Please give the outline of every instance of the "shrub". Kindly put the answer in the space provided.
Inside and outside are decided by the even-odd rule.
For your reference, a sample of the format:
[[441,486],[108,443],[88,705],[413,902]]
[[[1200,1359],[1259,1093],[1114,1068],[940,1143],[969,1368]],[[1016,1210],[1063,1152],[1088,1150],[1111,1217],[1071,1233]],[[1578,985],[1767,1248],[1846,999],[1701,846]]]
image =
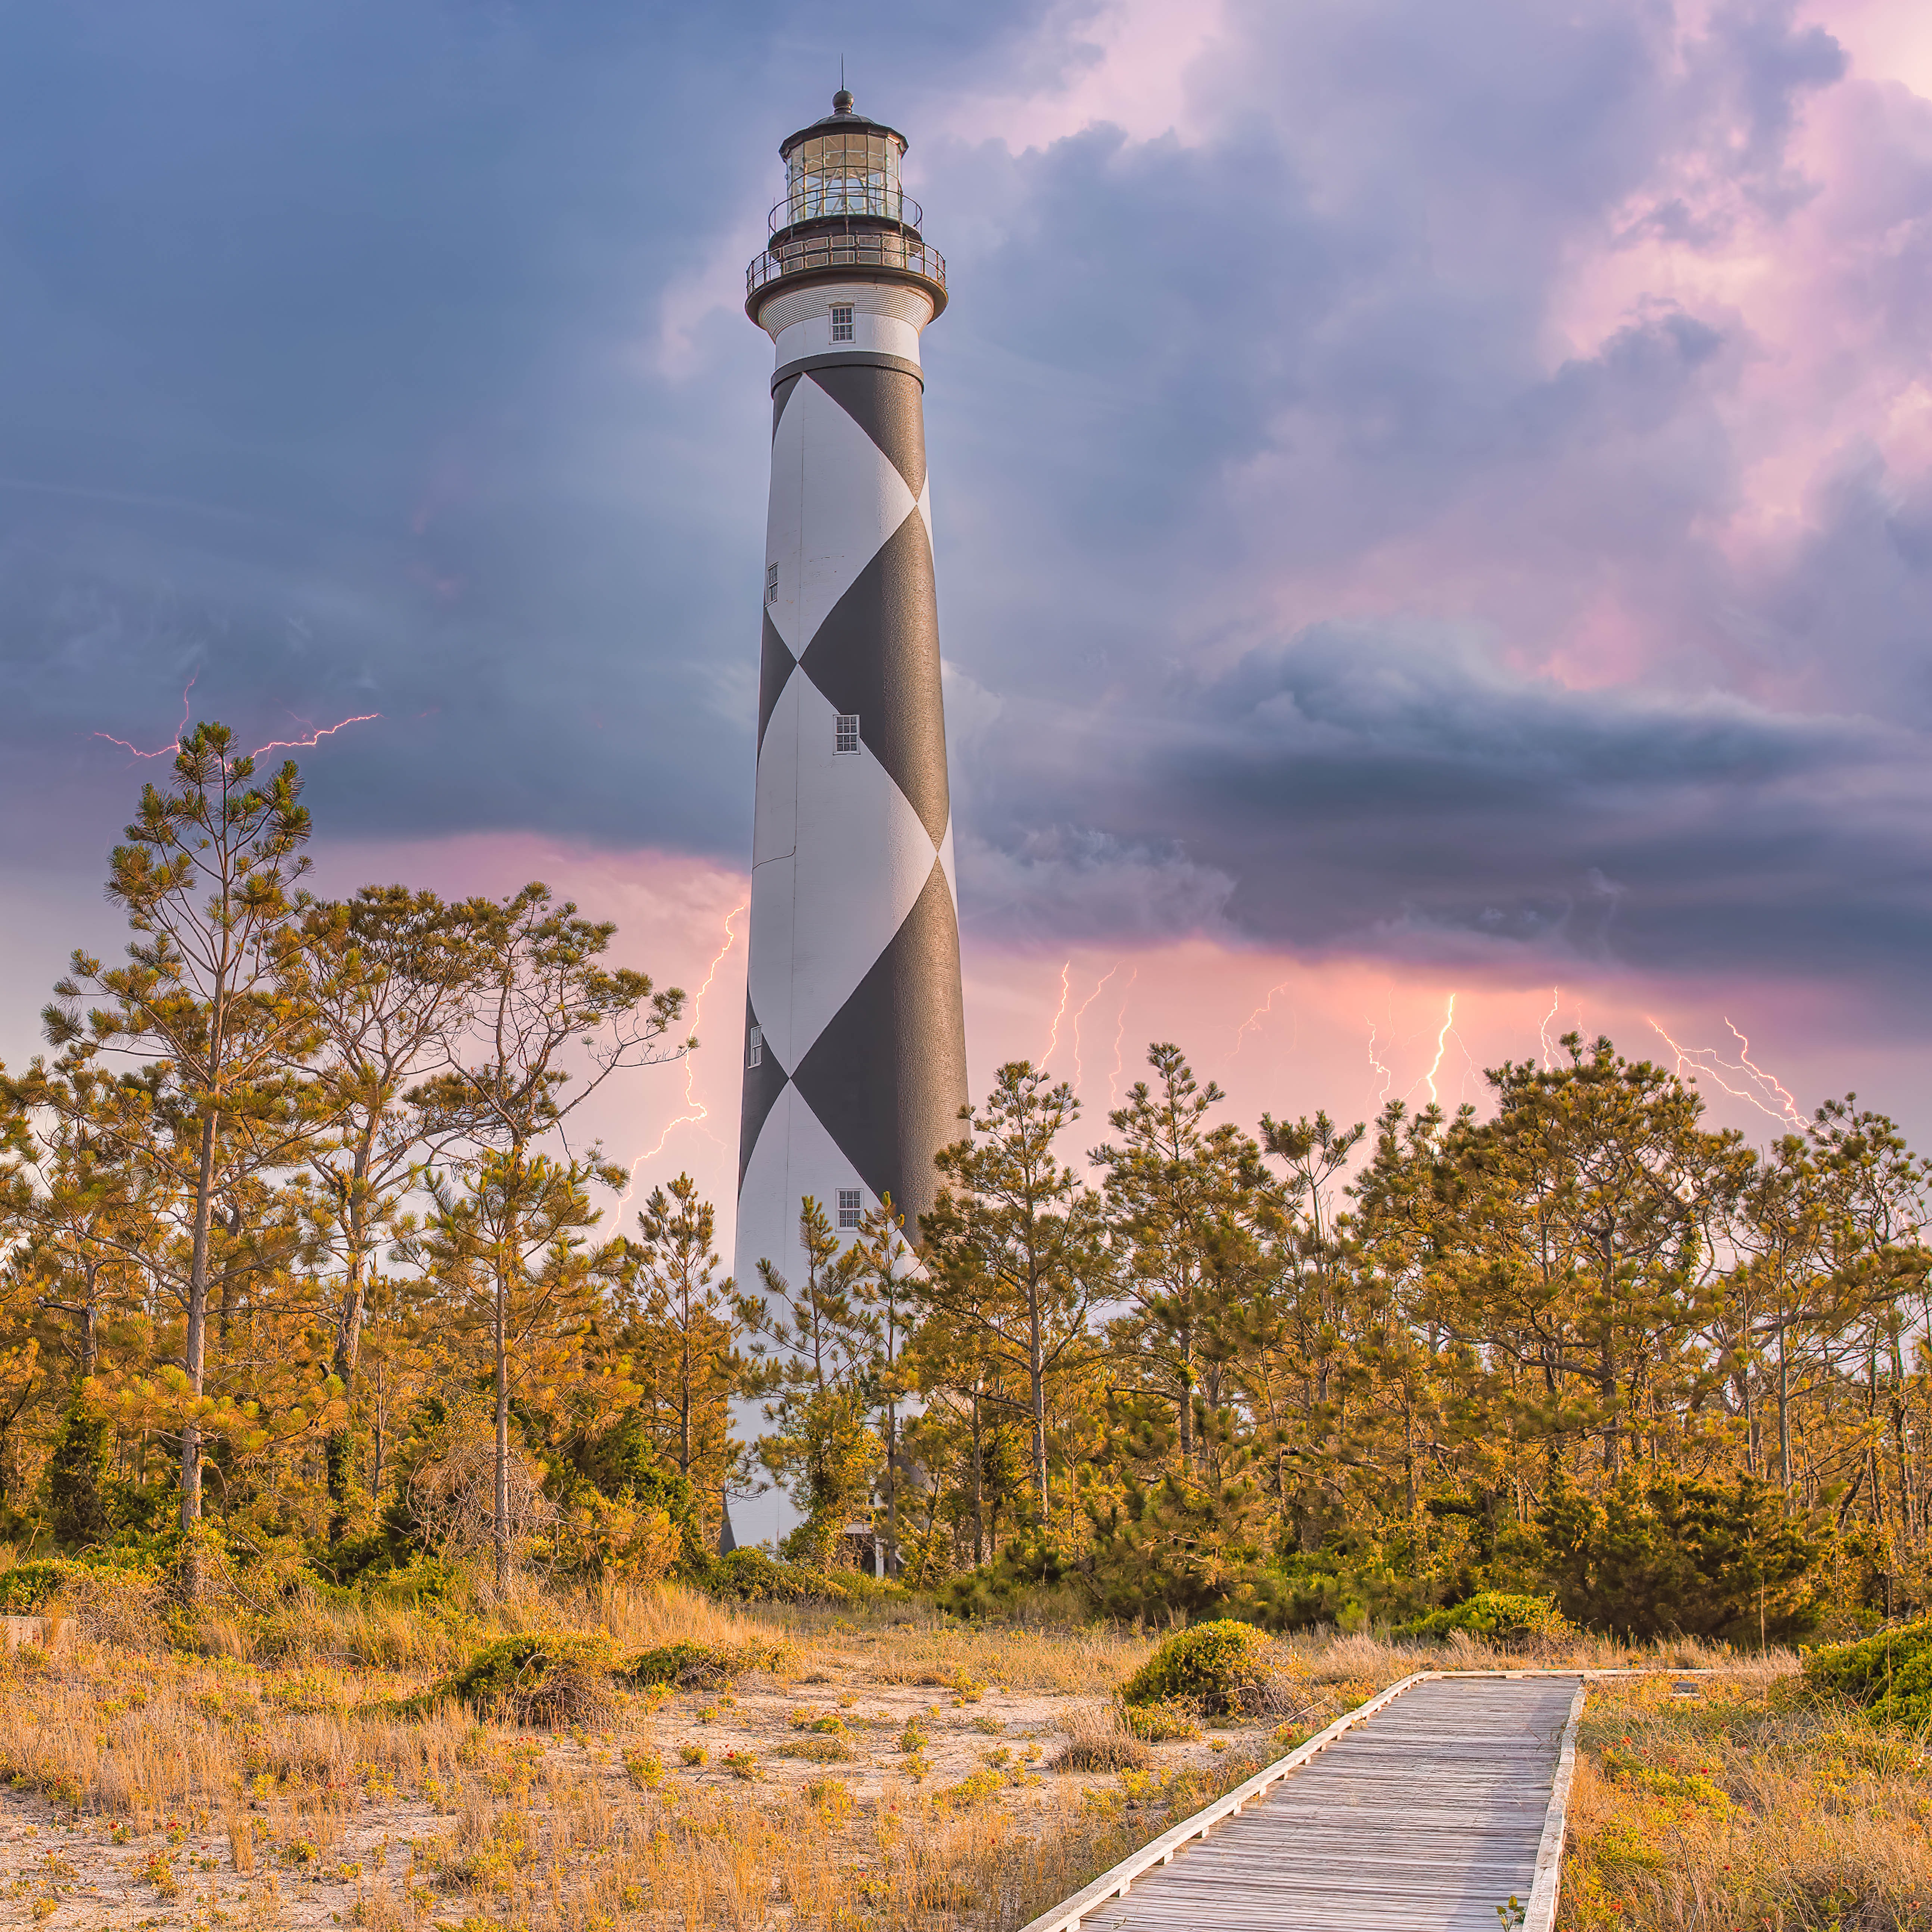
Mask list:
[[1755,1640],[1762,1626],[1767,1639],[1790,1640],[1815,1629],[1822,1609],[1810,1575],[1821,1555],[1812,1524],[1784,1516],[1783,1498],[1774,1488],[1746,1477],[1730,1484],[1703,1483],[1664,1474],[1646,1482],[1630,1476],[1598,1502],[1564,1486],[1551,1492],[1539,1515],[1548,1546],[1545,1564],[1561,1607],[1576,1622],[1640,1637],[1672,1635]]
[[368,1601],[388,1606],[424,1609],[434,1606],[457,1605],[466,1592],[463,1574],[439,1557],[416,1553],[397,1565],[370,1570],[358,1578],[358,1586]]
[[0,1577],[0,1612],[23,1615],[44,1610],[56,1597],[83,1634],[92,1641],[135,1651],[154,1648],[164,1641],[167,1582],[160,1570],[151,1565],[56,1558],[20,1565]]
[[849,1728],[842,1716],[834,1712],[814,1712],[808,1708],[794,1710],[790,1717],[790,1726],[794,1730],[831,1733],[844,1734]]
[[1838,1692],[1864,1706],[1874,1720],[1921,1727],[1932,1721],[1932,1618],[1900,1628],[1884,1632],[1852,1643],[1822,1648],[1806,1657],[1804,1669],[1806,1681],[1815,1688]]
[[827,1824],[836,1828],[848,1822],[854,1808],[854,1801],[848,1786],[836,1778],[812,1781],[806,1786],[806,1801],[818,1810]]
[[613,1662],[608,1640],[602,1636],[579,1637],[548,1634],[526,1634],[494,1642],[478,1652],[466,1666],[427,1693],[418,1705],[448,1697],[532,1726],[554,1729],[600,1721],[609,1717],[613,1706],[608,1682]]
[[1059,1772],[1114,1772],[1144,1768],[1153,1761],[1148,1744],[1127,1731],[1121,1711],[1113,1706],[1073,1710],[1065,1721],[1068,1743],[1048,1762],[1048,1769]]
[[775,1756],[824,1764],[852,1760],[856,1754],[847,1738],[839,1736],[810,1736],[789,1741],[776,1748]]
[[1492,1591],[1480,1592],[1459,1604],[1434,1610],[1404,1627],[1406,1635],[1439,1638],[1457,1633],[1504,1645],[1533,1640],[1559,1642],[1574,1634],[1574,1628],[1549,1599]]
[[84,1565],[69,1559],[51,1558],[20,1564],[0,1576],[0,1612],[14,1615],[30,1614],[40,1610]]
[[856,1578],[842,1578],[811,1565],[778,1562],[760,1549],[741,1548],[716,1561],[704,1578],[704,1588],[712,1595],[740,1601],[844,1603],[860,1593],[853,1587]]
[[1270,1640],[1250,1624],[1222,1619],[1195,1625],[1168,1638],[1120,1689],[1121,1700],[1130,1707],[1185,1701],[1208,1715],[1240,1714],[1266,1708],[1270,1701]]
[[686,1640],[638,1653],[624,1666],[621,1675],[635,1686],[668,1685],[682,1689],[710,1688],[728,1684],[749,1670],[775,1668],[783,1651],[782,1644],[751,1642],[731,1647]]
[[1142,1705],[1123,1705],[1120,1719],[1130,1735],[1147,1743],[1198,1740],[1202,1734],[1190,1707],[1184,1702],[1162,1700]]

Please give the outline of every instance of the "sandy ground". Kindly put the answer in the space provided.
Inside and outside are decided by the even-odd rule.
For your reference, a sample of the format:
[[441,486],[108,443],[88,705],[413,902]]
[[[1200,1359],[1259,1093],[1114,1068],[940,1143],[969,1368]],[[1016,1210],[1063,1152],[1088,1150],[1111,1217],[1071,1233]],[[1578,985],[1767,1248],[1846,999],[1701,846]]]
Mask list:
[[[988,1771],[1004,1784],[993,1802],[1016,1814],[1065,1803],[1085,1789],[1121,1790],[1118,1778],[1050,1772],[1070,1712],[1096,1699],[988,1686],[966,1699],[940,1685],[880,1684],[862,1654],[828,1658],[822,1646],[807,1675],[782,1678],[754,1672],[726,1691],[677,1694],[653,1709],[645,1699],[628,1700],[608,1728],[568,1736],[496,1730],[496,1749],[541,1813],[545,1789],[561,1777],[596,1784],[614,1811],[639,1810],[645,1802],[626,1762],[648,1754],[662,1765],[662,1789],[774,1805],[820,1780],[840,1780],[861,1810],[897,1793],[940,1791]],[[413,1849],[448,1839],[458,1822],[455,1794],[344,1795],[340,1836],[323,1848],[278,1834],[290,1821],[272,1797],[248,1801],[256,1834],[251,1874],[239,1871],[230,1819],[196,1812],[140,1838],[103,1817],[81,1818],[34,1792],[0,1790],[0,1927],[44,1925],[56,1932],[98,1928],[306,1928],[368,1922],[379,1893],[423,1925],[458,1925],[474,1906],[415,1881]],[[1272,1756],[1271,1720],[1154,1748],[1154,1772],[1214,1764],[1226,1754]],[[734,1753],[753,1760],[746,1779],[727,1761]],[[808,1728],[836,1717],[842,1730]],[[924,1736],[907,1749],[908,1724]]]

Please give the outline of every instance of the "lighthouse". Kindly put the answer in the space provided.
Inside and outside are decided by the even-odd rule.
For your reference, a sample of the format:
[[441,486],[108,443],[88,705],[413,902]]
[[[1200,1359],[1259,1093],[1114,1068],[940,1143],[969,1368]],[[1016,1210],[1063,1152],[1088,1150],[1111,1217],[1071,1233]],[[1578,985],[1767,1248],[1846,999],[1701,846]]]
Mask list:
[[842,87],[826,116],[783,142],[785,197],[770,213],[770,244],[748,267],[746,312],[775,344],[770,483],[764,567],[736,1254],[736,1279],[748,1288],[764,1258],[796,1283],[803,1268],[797,1223],[806,1196],[847,1235],[887,1196],[913,1236],[936,1190],[934,1154],[962,1132],[958,1113],[968,1099],[955,876],[923,416],[922,331],[946,306],[945,263],[922,238],[921,209],[901,187],[904,136],[859,112]]

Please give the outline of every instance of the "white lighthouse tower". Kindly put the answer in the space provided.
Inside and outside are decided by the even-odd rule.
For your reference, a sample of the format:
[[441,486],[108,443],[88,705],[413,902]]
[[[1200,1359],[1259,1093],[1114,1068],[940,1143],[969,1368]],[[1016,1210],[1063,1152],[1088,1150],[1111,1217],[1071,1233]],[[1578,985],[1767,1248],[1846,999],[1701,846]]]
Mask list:
[[801,1198],[815,1198],[835,1227],[848,1229],[888,1194],[912,1234],[935,1191],[933,1155],[961,1132],[957,1113],[968,1098],[953,859],[922,412],[922,332],[947,302],[944,260],[922,239],[920,207],[901,190],[902,134],[858,113],[842,88],[830,114],[782,143],[787,194],[770,215],[771,244],[748,268],[747,312],[776,344],[770,490],[766,551],[736,1261],[737,1280],[750,1288],[761,1258],[797,1280]]

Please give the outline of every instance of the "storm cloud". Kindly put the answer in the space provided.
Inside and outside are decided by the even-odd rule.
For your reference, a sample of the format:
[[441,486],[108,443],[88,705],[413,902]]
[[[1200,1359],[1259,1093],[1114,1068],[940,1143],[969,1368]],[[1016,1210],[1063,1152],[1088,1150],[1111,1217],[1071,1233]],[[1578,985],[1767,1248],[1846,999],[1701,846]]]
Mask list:
[[[158,747],[188,706],[266,740],[369,712],[310,761],[318,819],[358,838],[523,832],[742,862],[748,847],[769,348],[737,306],[785,132],[822,111],[842,47],[862,106],[902,125],[954,301],[927,339],[929,426],[968,933],[1028,944],[1178,934],[1452,962],[1581,958],[1650,971],[1848,975],[1898,986],[1931,940],[1924,832],[1932,702],[1932,102],[1856,63],[1822,8],[1383,0],[1228,5],[1209,29],[1180,7],[902,8],[886,40],[862,10],[346,8],[294,19],[191,0],[166,14],[86,7],[15,20],[0,82],[0,806],[89,862],[143,769],[97,734]],[[1081,89],[1141,76],[1173,111],[1086,112]]]

